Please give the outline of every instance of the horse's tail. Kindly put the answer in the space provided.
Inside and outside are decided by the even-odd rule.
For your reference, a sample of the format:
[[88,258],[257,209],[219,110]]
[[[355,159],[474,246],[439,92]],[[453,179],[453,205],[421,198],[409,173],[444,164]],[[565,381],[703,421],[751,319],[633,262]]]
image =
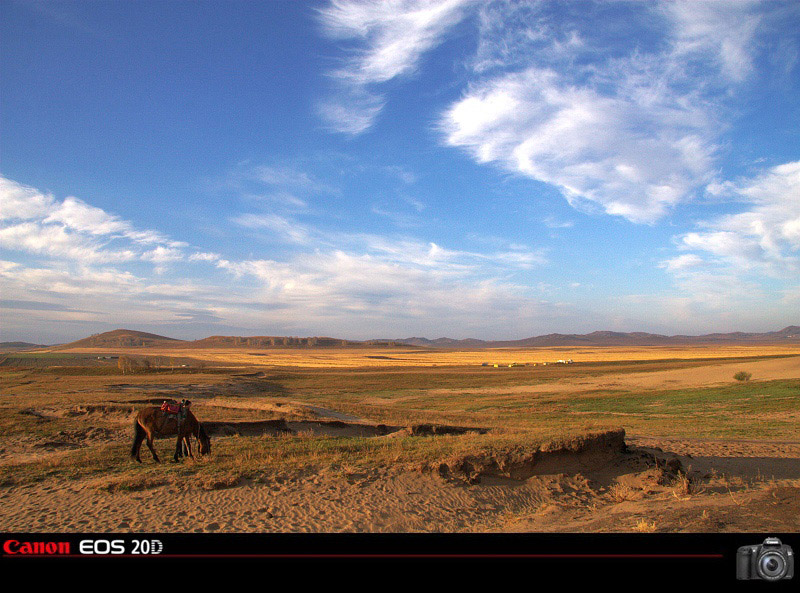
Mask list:
[[146,435],[144,430],[139,421],[138,416],[134,422],[134,437],[130,452],[131,458],[136,459],[137,454],[139,446],[141,442]]

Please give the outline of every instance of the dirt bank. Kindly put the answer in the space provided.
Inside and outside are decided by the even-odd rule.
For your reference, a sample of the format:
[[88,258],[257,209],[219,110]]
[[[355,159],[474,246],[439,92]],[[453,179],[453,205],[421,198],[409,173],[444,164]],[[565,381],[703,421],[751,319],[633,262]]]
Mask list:
[[[631,446],[618,431],[544,446],[534,451],[447,460],[441,465],[416,471],[395,471],[385,467],[361,472],[315,468],[266,475],[258,481],[178,485],[154,480],[137,490],[114,490],[103,477],[66,482],[47,479],[36,484],[0,486],[0,527],[3,531],[110,532],[430,532],[553,531],[759,531],[774,529],[793,531],[800,529],[800,477],[752,477],[748,467],[739,473],[733,456],[726,472],[714,470],[713,456],[701,472],[691,467],[699,457],[662,452],[656,447]],[[750,455],[771,455],[773,460],[797,461],[799,445],[776,450],[750,445]],[[676,448],[689,447],[696,453],[703,453],[702,444],[675,442]]]

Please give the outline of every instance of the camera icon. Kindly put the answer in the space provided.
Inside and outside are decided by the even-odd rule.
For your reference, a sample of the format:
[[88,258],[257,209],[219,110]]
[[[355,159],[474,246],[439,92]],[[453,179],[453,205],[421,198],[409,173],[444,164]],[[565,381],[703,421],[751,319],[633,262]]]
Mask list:
[[794,578],[794,555],[792,549],[787,545],[782,544],[778,538],[766,538],[762,544],[758,545],[740,547],[737,552],[737,580],[756,580],[775,581]]

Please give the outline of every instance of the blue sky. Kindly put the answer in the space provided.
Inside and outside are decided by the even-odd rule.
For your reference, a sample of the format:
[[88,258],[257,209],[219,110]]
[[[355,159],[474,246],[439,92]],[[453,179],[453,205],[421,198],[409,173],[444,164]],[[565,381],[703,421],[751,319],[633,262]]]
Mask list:
[[583,333],[601,329],[690,335],[718,331],[770,331],[800,321],[800,5],[793,1],[744,2],[706,1],[511,2],[466,0],[357,2],[3,1],[0,5],[0,135],[0,339],[54,343],[124,326],[186,339],[216,335],[326,335],[352,339],[425,337],[512,339],[553,332]]

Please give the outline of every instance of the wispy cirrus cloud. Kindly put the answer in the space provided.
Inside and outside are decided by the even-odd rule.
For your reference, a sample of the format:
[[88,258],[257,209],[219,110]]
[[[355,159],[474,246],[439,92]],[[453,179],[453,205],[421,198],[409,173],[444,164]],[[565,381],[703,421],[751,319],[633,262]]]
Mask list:
[[297,212],[307,210],[313,202],[321,197],[337,196],[341,194],[340,188],[308,172],[305,162],[278,161],[265,163],[253,163],[249,161],[240,162],[219,180],[211,184],[213,190],[228,195],[232,193],[250,203],[260,203],[268,207]]
[[312,234],[306,226],[293,219],[273,213],[245,213],[232,218],[233,223],[245,228],[268,232],[270,237],[280,241],[305,245],[312,239]]
[[353,135],[362,133],[371,127],[387,101],[375,88],[393,79],[413,73],[425,53],[441,43],[446,32],[465,17],[465,9],[475,0],[389,0],[381,2],[358,0],[334,0],[327,6],[319,10],[319,19],[325,33],[329,38],[348,44],[349,54],[338,67],[332,69],[327,73],[335,83],[336,89],[332,97],[322,102],[319,107],[320,115],[332,130]]
[[[613,5],[590,2],[584,10],[604,12],[605,28],[599,29],[576,6],[559,3],[487,3],[481,10],[479,50],[472,64],[475,78],[461,98],[445,109],[439,124],[446,143],[464,150],[478,163],[496,165],[507,171],[554,185],[575,208],[593,207],[638,223],[653,223],[681,202],[690,201],[714,176],[727,99],[753,70],[763,18],[752,2],[688,2],[630,4],[624,20],[613,14]],[[625,35],[644,41],[626,45],[619,42]],[[617,32],[612,38],[606,28]]]
[[339,194],[339,189],[315,177],[304,170],[293,166],[282,164],[259,165],[248,168],[246,175],[251,179],[274,189],[306,195],[333,194]]
[[671,58],[674,67],[705,69],[702,63],[715,62],[719,73],[725,78],[734,82],[740,82],[749,76],[754,68],[753,44],[763,17],[759,11],[765,4],[758,0],[738,0],[723,2],[715,1],[679,0],[661,3],[659,8],[672,24],[671,39]]
[[318,113],[329,130],[353,136],[359,135],[371,128],[387,102],[381,97],[366,91],[362,88],[342,86],[334,96],[323,101],[318,106]]

